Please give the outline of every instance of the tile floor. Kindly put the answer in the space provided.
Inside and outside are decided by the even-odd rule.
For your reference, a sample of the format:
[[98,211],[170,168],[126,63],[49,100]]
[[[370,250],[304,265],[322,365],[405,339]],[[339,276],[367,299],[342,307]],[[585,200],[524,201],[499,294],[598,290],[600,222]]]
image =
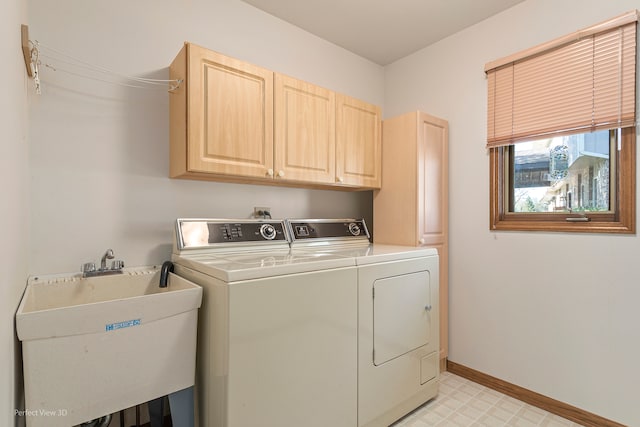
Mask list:
[[394,424],[393,427],[495,427],[499,426],[532,427],[536,426],[551,427],[580,427],[580,425],[550,413],[448,372],[442,372],[439,393],[437,398],[427,403]]

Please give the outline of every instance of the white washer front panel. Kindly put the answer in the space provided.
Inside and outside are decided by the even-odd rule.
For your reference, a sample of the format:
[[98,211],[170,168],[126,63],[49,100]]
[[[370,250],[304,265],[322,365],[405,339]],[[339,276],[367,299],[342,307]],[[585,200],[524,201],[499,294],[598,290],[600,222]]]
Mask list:
[[228,408],[228,426],[233,427],[330,427],[353,427],[357,425],[357,279],[355,267],[255,280],[233,284],[229,288]]
[[176,258],[176,272],[203,286],[203,305],[199,314],[197,390],[199,425],[205,427],[328,427],[353,427],[357,425],[358,320],[357,307],[357,270],[355,266],[264,278],[228,283],[181,265],[183,260]]

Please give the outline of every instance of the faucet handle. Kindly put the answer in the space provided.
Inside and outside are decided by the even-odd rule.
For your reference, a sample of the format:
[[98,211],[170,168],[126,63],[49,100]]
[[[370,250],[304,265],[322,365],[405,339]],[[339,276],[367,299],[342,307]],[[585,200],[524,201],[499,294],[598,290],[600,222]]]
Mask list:
[[120,270],[124,268],[124,261],[122,260],[114,260],[113,262],[112,260],[111,269],[114,270]]
[[81,268],[81,272],[84,273],[88,273],[96,271],[96,266],[94,262],[87,262],[89,263],[84,263]]

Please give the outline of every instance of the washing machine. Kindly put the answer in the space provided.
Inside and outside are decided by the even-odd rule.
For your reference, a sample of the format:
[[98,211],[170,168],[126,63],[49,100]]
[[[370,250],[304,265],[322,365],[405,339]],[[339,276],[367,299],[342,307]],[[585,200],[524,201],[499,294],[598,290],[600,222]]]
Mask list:
[[178,219],[175,225],[175,244],[172,258],[175,273],[200,285],[203,289],[203,302],[199,314],[196,387],[197,425],[204,427],[340,427],[357,425],[358,361],[358,296],[357,271],[354,258],[328,253],[291,253],[289,246],[289,235],[284,220]]
[[439,373],[439,356],[438,293],[439,285],[438,255],[436,249],[372,244],[364,219],[288,219],[287,223],[291,236],[292,254],[311,253],[337,255],[354,259],[357,267],[358,315],[358,427],[387,426],[436,396],[438,391]]

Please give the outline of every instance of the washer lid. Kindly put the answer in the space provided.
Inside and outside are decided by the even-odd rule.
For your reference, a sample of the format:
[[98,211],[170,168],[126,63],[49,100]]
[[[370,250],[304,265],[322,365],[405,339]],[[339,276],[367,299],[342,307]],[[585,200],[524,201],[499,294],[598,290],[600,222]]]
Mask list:
[[355,266],[355,260],[338,254],[307,252],[294,253],[287,250],[265,250],[250,252],[223,252],[204,254],[203,253],[175,255],[173,257],[174,262],[226,282],[232,282],[323,270]]
[[426,247],[418,247],[378,244],[372,244],[364,246],[357,246],[346,244],[325,244],[323,245],[297,247],[295,251],[297,253],[304,252],[308,253],[313,251],[317,253],[333,254],[345,257],[351,257],[355,258],[356,265],[363,265],[375,263],[393,261],[438,255],[437,249]]
[[[368,247],[366,251],[360,251],[360,253],[355,255],[357,265],[364,265],[373,263],[393,261],[423,257],[435,256],[438,255],[437,249],[424,247],[416,247],[392,245],[380,244],[373,244]],[[354,251],[350,249],[349,253],[354,253]]]

